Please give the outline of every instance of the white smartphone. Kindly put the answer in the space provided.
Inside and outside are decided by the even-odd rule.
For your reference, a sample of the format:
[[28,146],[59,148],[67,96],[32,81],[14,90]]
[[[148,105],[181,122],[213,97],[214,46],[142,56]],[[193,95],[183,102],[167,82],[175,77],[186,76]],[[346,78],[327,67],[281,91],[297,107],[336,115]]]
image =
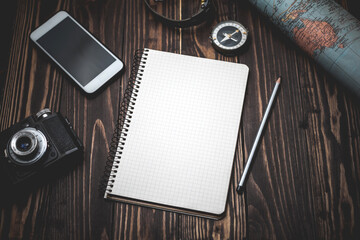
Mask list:
[[31,33],[30,37],[33,42],[41,49],[72,79],[87,93],[92,93],[97,90],[123,68],[123,63],[101,43],[76,21],[65,11],[60,11]]

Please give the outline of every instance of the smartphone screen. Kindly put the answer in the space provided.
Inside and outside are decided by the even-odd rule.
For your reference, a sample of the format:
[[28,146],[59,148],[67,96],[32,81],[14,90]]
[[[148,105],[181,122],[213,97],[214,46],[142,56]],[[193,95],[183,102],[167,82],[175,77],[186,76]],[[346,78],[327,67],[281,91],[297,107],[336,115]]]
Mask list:
[[74,78],[83,86],[85,86],[93,79],[110,66],[116,59],[78,25],[69,17],[65,17],[64,19],[38,39],[36,41],[50,56],[62,66],[64,70]]

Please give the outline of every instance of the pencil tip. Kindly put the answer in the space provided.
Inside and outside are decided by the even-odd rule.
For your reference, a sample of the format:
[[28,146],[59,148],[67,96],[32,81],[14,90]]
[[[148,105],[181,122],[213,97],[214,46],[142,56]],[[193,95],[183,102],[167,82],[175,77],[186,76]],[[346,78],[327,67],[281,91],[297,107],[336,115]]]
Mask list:
[[276,82],[276,83],[280,83],[281,82],[281,78],[283,77],[279,76]]

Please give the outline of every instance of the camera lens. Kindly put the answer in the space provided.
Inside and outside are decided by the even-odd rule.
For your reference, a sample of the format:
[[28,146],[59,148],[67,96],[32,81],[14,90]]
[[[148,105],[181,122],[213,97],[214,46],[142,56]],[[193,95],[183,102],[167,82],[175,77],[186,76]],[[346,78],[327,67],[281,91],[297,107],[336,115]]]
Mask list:
[[47,142],[46,138],[42,132],[34,128],[28,127],[19,131],[15,134],[13,136],[9,142],[8,147],[10,158],[15,163],[19,165],[29,165],[34,163],[41,159],[41,158],[46,151],[47,147]]
[[17,156],[21,157],[25,157],[30,155],[37,149],[38,145],[37,136],[36,138],[35,132],[27,130],[22,130],[20,131],[14,135],[11,141],[11,149]]
[[19,151],[24,152],[28,151],[31,147],[32,146],[32,142],[30,138],[26,136],[22,137],[20,137],[16,142],[16,146]]

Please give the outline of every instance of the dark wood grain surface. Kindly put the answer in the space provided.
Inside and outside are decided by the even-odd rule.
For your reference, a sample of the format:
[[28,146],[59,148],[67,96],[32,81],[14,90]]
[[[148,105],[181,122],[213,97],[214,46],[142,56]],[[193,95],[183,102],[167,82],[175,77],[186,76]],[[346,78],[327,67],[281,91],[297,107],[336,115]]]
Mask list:
[[[217,16],[213,21],[194,28],[180,30],[165,26],[159,22],[146,10],[142,0],[125,1],[115,0],[15,0],[2,3],[1,16],[2,39],[0,61],[0,130],[4,130],[12,124],[46,107],[67,116],[85,145],[85,155],[82,164],[61,177],[36,187],[22,198],[3,202],[0,207],[0,239],[344,239],[360,239],[360,102],[325,72],[244,0],[217,0]],[[97,189],[102,176],[108,150],[118,113],[118,107],[128,82],[134,50],[145,47],[179,53],[248,64],[250,72],[235,157],[225,217],[217,221],[102,200]],[[87,97],[29,41],[29,33],[59,10],[66,10],[126,63],[126,71],[95,97]],[[211,27],[220,21],[230,19],[236,20],[248,27],[252,36],[249,50],[236,57],[225,57],[215,52],[208,39]],[[283,82],[254,163],[245,194],[240,196],[235,191],[276,79],[278,75],[283,75]],[[176,0],[167,3],[160,11],[166,14],[174,13],[178,17],[187,16],[196,5],[196,1]],[[356,0],[337,1],[359,19],[360,7]],[[7,192],[1,192],[2,199]]]

